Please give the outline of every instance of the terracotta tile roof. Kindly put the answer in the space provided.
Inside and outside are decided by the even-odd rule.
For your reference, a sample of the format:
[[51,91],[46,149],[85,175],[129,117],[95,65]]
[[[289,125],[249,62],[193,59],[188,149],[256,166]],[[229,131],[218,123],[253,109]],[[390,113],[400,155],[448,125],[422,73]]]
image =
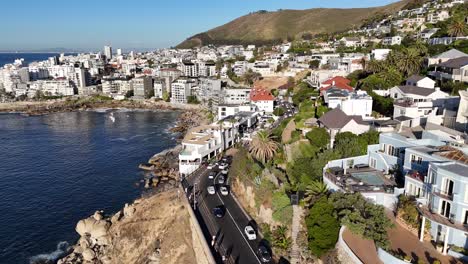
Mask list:
[[268,91],[264,89],[252,89],[250,95],[250,100],[253,101],[272,101],[274,100],[274,96]]
[[354,90],[355,89],[348,84],[352,81],[340,76],[336,76],[322,83],[323,87],[320,88],[321,93],[323,93],[323,91],[326,91],[332,87],[338,88],[344,90],[350,91],[350,92]]
[[322,84],[325,84],[332,85],[334,81],[335,83],[340,82],[345,84],[349,84],[351,81],[348,79],[344,77],[340,76],[336,76],[323,82]]

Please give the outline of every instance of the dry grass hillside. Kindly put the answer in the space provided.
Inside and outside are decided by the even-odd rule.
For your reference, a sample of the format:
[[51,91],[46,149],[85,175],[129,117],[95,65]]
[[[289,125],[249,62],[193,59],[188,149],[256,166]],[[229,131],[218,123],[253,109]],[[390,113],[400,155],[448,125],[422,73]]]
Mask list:
[[401,9],[413,0],[404,0],[389,5],[380,7],[364,8],[340,9],[321,8],[301,10],[280,10],[273,12],[260,11],[243,16],[232,21],[224,25],[196,35],[179,44],[178,48],[185,48],[202,45],[213,44],[229,44],[266,43],[284,40],[290,37],[300,37],[305,33],[309,33],[313,34],[338,32],[362,25],[364,21],[376,16],[381,15],[391,14]]

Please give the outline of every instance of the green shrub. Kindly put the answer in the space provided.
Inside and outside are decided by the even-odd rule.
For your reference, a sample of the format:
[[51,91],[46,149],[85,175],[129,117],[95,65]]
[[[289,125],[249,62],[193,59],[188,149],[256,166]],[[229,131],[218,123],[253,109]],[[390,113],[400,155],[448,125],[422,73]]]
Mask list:
[[273,217],[274,220],[282,223],[283,224],[289,225],[291,223],[292,219],[292,207],[290,203],[290,199],[289,198],[283,190],[280,190],[273,193],[272,201]]

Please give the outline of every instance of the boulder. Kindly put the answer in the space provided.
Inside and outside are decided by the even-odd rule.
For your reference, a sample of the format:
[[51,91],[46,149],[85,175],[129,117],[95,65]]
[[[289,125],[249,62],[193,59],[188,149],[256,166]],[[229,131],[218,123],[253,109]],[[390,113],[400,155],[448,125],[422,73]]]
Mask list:
[[103,211],[96,211],[93,216],[94,219],[98,221],[102,220],[103,218],[103,214],[102,216]]
[[118,212],[114,214],[111,218],[111,223],[114,224],[119,221],[120,221],[120,220],[122,216],[122,211],[118,211]]
[[93,261],[93,260],[95,257],[95,252],[88,248],[89,249],[84,250],[82,254],[84,262],[85,261]]
[[91,240],[91,244],[106,245],[109,243],[108,233],[111,223],[105,220],[97,220],[93,217],[88,217],[90,218],[84,219],[79,221],[75,229],[78,234],[82,237],[88,236]]
[[127,217],[132,217],[136,210],[134,206],[133,205],[125,204],[125,206],[123,210],[124,216]]

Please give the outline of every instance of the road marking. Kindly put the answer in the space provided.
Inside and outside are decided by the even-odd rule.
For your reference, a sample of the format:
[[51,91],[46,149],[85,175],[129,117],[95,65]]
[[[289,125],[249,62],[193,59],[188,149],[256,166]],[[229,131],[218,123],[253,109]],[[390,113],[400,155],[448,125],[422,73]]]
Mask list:
[[[250,249],[256,258],[256,260],[259,262],[257,263],[261,263],[261,262],[254,250],[252,248],[250,244],[246,238],[245,237],[242,231],[239,227],[231,214],[227,208],[226,206],[225,208],[227,212],[231,218],[233,222],[239,231],[244,240],[247,244]],[[221,198],[217,192],[217,195],[219,199],[222,203],[224,206],[224,202]]]

